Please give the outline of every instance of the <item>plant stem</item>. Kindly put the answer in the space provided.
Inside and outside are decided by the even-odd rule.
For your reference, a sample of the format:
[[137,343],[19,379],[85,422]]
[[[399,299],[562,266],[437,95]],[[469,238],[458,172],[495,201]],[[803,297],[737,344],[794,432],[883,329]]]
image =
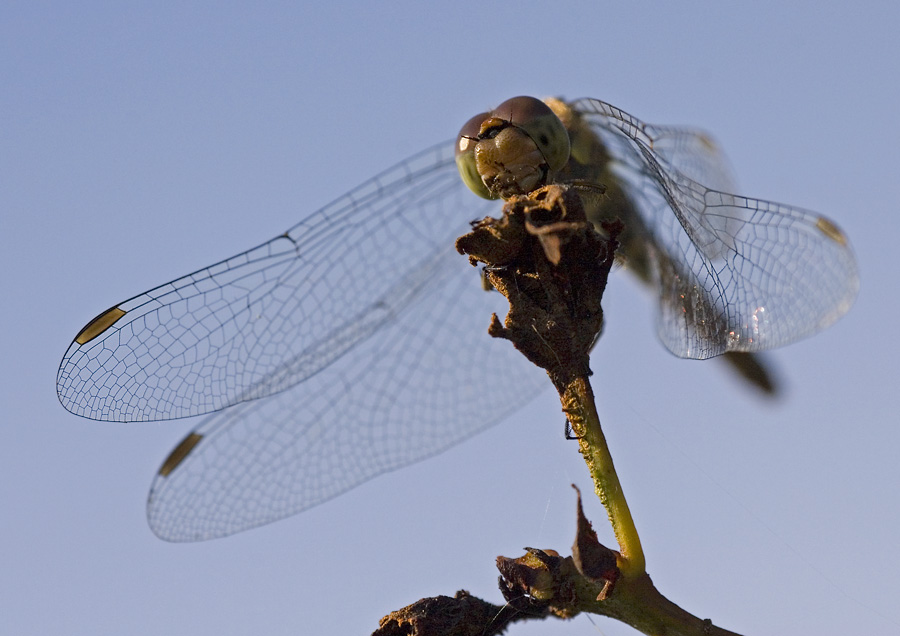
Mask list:
[[619,547],[620,555],[619,569],[624,577],[633,577],[645,574],[646,564],[639,536],[615,469],[596,409],[592,388],[587,376],[579,376],[567,383],[561,395],[563,407],[578,438],[580,449],[594,481],[595,491],[606,509]]

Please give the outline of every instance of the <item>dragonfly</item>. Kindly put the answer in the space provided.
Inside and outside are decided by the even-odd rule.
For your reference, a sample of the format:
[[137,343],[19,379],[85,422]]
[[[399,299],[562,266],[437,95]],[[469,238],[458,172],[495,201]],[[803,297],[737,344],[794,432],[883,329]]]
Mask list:
[[735,184],[722,152],[709,135],[696,129],[649,125],[603,101],[588,98],[571,101],[518,97],[467,121],[456,140],[430,147],[370,179],[265,243],[125,300],[98,315],[79,331],[64,355],[57,374],[57,396],[68,411],[90,419],[128,422],[165,420],[206,415],[163,462],[151,485],[146,511],[152,531],[167,541],[196,541],[222,537],[288,517],[330,499],[378,475],[435,455],[495,424],[530,400],[547,382],[541,371],[527,363],[509,343],[486,334],[491,313],[503,314],[505,299],[483,287],[479,274],[454,248],[455,239],[468,231],[472,220],[499,213],[500,200],[549,183],[571,184],[584,190],[591,221],[615,216],[626,222],[620,249],[623,266],[654,290],[658,300],[658,335],[665,346],[678,357],[702,359],[724,355],[745,362],[759,352],[805,338],[833,323],[853,305],[860,282],[850,241],[832,220],[808,210],[733,194]]

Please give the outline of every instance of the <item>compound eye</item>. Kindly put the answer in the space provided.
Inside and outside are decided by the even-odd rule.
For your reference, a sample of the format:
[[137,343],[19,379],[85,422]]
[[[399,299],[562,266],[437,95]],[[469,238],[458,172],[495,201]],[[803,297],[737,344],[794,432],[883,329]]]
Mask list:
[[477,169],[475,154],[475,148],[482,131],[482,125],[490,118],[490,114],[486,112],[474,116],[464,124],[458,135],[455,151],[456,163],[462,179],[468,188],[480,197],[488,199],[494,199],[499,198],[490,192],[484,183]]
[[505,101],[487,116],[504,120],[524,131],[535,143],[543,155],[551,170],[561,170],[569,160],[570,149],[569,135],[561,121],[545,103],[538,99],[527,96],[518,96]]

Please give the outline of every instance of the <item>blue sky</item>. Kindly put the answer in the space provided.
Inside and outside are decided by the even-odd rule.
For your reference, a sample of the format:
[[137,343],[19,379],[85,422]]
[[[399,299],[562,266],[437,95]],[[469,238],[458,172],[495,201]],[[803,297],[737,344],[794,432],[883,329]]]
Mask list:
[[[592,359],[598,406],[644,545],[650,574],[664,593],[690,611],[740,633],[900,634],[900,568],[898,482],[900,346],[896,337],[900,179],[897,9],[893,3],[678,3],[557,3],[352,4],[146,4],[9,2],[0,11],[0,230],[5,347],[0,368],[0,615],[9,634],[127,634],[369,633],[383,614],[420,598],[464,589],[497,602],[495,555],[518,556],[524,545],[568,551],[574,531],[572,482],[590,488],[574,444],[562,438],[562,417],[551,390],[503,423],[434,459],[391,473],[299,516],[222,540],[177,546],[159,541],[145,525],[144,504],[150,477],[194,421],[115,425],[82,420],[64,411],[53,394],[57,362],[79,328],[99,311],[129,296],[265,241],[373,174],[433,143],[450,138],[470,116],[517,94],[600,97],[649,122],[698,125],[712,131],[728,152],[744,194],[812,208],[837,220],[850,237],[860,262],[862,289],[854,310],[828,331],[770,355],[788,387],[782,399],[767,403],[740,387],[714,362],[678,361],[655,340],[651,299],[623,276],[614,277],[605,299],[606,332]],[[598,501],[586,506],[603,540],[613,542]],[[594,624],[581,617],[556,631],[595,634]],[[597,617],[602,634],[631,634],[630,628]],[[510,634],[538,633],[538,625],[515,627]]]

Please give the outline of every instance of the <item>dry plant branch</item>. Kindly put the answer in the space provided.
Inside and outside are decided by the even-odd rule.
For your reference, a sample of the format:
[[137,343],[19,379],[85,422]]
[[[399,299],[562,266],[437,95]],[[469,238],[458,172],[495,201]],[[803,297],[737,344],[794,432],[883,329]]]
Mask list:
[[492,336],[507,339],[533,363],[545,369],[558,392],[564,412],[577,438],[598,494],[607,511],[620,549],[615,551],[601,544],[582,511],[579,492],[577,533],[570,558],[551,550],[527,549],[527,554],[515,560],[499,556],[500,586],[507,603],[498,607],[460,592],[454,597],[428,598],[383,618],[377,635],[488,635],[501,633],[512,621],[549,617],[570,618],[585,611],[615,618],[646,634],[661,636],[737,636],[676,606],[657,590],[645,570],[645,560],[638,535],[600,425],[590,384],[589,353],[603,326],[601,299],[618,244],[616,238],[624,227],[618,221],[606,223],[599,232],[587,220],[577,186],[552,185],[508,200],[501,219],[487,218],[474,224],[471,232],[457,240],[457,249],[475,265],[483,265],[488,283],[509,299],[510,309],[503,322],[493,314],[488,330]]

